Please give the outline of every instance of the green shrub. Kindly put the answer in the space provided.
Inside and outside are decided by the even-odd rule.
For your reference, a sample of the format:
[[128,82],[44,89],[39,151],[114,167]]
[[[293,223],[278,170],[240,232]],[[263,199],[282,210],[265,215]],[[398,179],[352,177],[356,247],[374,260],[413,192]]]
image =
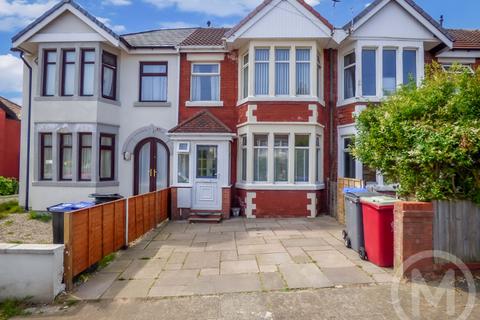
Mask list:
[[0,196],[4,196],[17,194],[19,185],[17,180],[12,178],[12,179],[7,178],[3,177],[0,176]]
[[32,210],[29,214],[29,218],[32,220],[35,220],[47,223],[51,221],[52,220],[52,216],[48,213],[40,213],[33,211]]
[[0,219],[2,219],[8,216],[9,214],[14,213],[21,213],[25,211],[19,206],[19,205],[17,201],[10,201],[8,202],[7,202],[0,204]]
[[367,166],[380,170],[389,181],[400,183],[399,195],[405,198],[412,198],[422,201],[453,199],[466,199],[480,204],[480,68],[472,75],[460,66],[454,66],[451,73],[444,72],[438,64],[428,67],[423,85],[417,88],[413,83],[405,86],[379,106],[370,107],[358,116],[358,134],[352,153]]

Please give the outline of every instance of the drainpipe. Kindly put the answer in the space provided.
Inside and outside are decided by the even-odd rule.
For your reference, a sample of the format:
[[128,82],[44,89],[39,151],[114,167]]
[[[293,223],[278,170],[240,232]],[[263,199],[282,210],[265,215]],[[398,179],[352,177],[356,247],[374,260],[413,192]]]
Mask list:
[[30,183],[30,164],[31,142],[31,120],[32,98],[32,68],[30,64],[26,60],[24,56],[24,51],[20,49],[11,49],[14,51],[20,52],[20,57],[29,71],[28,97],[28,111],[27,134],[27,150],[26,163],[25,194],[25,210],[29,211],[29,205]]
[[[334,157],[334,141],[335,143],[334,135],[335,131],[334,130],[334,113],[336,110],[334,95],[334,74],[335,70],[333,69],[334,63],[333,59],[334,57],[333,53],[333,49],[329,48],[329,60],[330,64],[329,73],[329,107],[329,158],[330,164],[329,168],[330,172],[329,171],[330,180],[329,182],[334,181],[335,174],[333,168],[335,162]],[[328,189],[331,196],[332,192],[331,188],[331,183],[329,183]],[[333,216],[332,208],[331,205],[329,209],[330,211],[330,215]]]

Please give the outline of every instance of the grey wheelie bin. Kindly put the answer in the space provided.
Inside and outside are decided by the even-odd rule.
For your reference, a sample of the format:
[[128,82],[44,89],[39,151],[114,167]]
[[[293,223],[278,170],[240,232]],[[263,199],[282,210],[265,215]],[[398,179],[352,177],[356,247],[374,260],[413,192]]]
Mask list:
[[360,199],[363,198],[378,196],[379,194],[375,192],[369,192],[365,190],[346,190],[345,195],[345,210],[346,230],[346,234],[344,234],[345,245],[359,253],[360,257],[364,260],[366,258],[364,242],[363,214]]

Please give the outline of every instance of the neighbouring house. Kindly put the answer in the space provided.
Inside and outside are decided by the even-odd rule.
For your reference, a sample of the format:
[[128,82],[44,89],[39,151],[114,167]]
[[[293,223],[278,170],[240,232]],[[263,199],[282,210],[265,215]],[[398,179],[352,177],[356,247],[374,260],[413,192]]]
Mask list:
[[[480,45],[477,31],[447,30],[411,0],[376,0],[344,27],[335,27],[303,0],[266,0],[233,28],[193,28],[156,30],[123,35],[116,34],[73,1],[65,0],[58,4],[13,38],[13,49],[21,52],[27,63],[24,82],[24,106],[32,94],[32,106],[23,109],[24,119],[30,117],[22,126],[23,152],[21,167],[21,202],[38,211],[58,202],[84,200],[92,193],[119,193],[125,196],[144,193],[167,187],[172,189],[172,219],[181,219],[200,213],[221,213],[228,218],[231,206],[241,206],[246,217],[312,217],[328,212],[329,183],[340,177],[356,178],[383,186],[382,176],[354,160],[346,150],[356,132],[354,116],[371,103],[378,103],[408,81],[420,83],[427,63],[437,59],[447,70],[454,61],[473,69],[480,64]],[[30,67],[32,86],[28,84]]]
[[20,149],[21,112],[21,107],[15,103],[0,96],[0,176],[18,179],[19,177]]

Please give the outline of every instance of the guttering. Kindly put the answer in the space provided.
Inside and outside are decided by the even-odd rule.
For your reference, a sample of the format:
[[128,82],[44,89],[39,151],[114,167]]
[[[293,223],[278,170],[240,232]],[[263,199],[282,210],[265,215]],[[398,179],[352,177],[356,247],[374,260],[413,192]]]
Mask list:
[[12,51],[20,53],[20,57],[27,68],[28,68],[29,72],[28,98],[28,108],[27,106],[28,111],[27,132],[27,146],[26,167],[25,190],[25,210],[29,211],[29,204],[30,182],[30,164],[31,142],[31,126],[32,92],[32,68],[30,64],[26,60],[24,56],[24,51],[21,49],[13,48]]

